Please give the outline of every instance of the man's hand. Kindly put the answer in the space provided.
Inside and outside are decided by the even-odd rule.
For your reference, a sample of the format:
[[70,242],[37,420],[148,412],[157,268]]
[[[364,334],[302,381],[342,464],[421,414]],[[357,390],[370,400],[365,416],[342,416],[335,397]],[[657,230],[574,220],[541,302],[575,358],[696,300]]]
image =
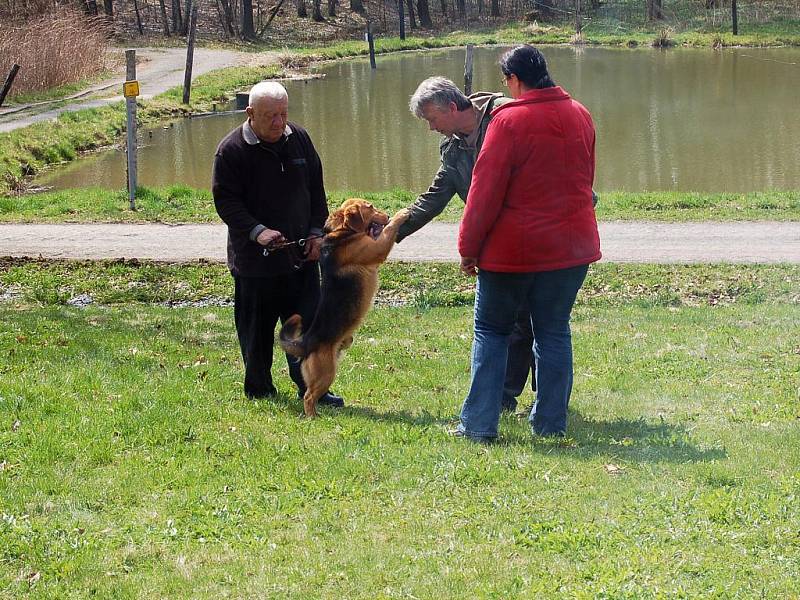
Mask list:
[[320,252],[323,239],[321,237],[317,238],[314,238],[307,240],[304,246],[304,253],[308,261],[318,261],[320,257]]
[[469,257],[462,257],[460,266],[462,273],[468,276],[477,276],[477,258]]
[[260,232],[256,239],[257,243],[263,246],[268,246],[274,243],[279,243],[285,240],[284,236],[281,232],[267,228]]

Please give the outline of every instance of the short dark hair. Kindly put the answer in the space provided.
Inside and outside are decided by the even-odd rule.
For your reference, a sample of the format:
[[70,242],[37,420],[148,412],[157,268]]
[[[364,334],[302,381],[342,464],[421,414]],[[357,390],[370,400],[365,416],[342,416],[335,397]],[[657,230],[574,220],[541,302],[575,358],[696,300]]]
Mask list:
[[548,73],[545,57],[539,50],[530,45],[525,44],[515,47],[504,54],[499,62],[501,70],[505,77],[515,75],[527,88],[536,89],[552,87],[556,85]]

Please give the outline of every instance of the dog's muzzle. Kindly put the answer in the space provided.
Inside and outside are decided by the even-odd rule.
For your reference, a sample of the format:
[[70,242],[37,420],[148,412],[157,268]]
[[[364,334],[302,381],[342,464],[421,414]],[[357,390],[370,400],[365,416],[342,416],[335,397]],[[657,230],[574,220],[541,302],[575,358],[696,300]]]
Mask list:
[[372,239],[377,239],[385,227],[385,225],[376,222],[372,222],[368,229],[368,234]]

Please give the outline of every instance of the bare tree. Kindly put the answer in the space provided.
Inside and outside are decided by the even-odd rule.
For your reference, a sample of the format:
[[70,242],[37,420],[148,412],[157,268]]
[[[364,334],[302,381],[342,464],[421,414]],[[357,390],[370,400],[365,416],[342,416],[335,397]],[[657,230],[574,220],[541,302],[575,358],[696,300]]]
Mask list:
[[321,0],[313,0],[313,20],[317,22],[321,22],[325,20],[321,12]]
[[662,4],[662,0],[647,0],[647,18],[650,20],[659,20],[664,18]]
[[331,17],[335,17],[336,15],[336,0],[327,0],[328,12],[328,16]]
[[104,0],[104,7],[105,13],[108,17],[112,17],[113,15],[113,0]]
[[442,14],[445,18],[447,15],[447,7],[446,0],[440,0],[440,3]]
[[417,24],[416,24],[414,7],[413,0],[407,0],[407,5],[408,9],[409,19],[410,26],[412,30],[417,28]]
[[305,0],[296,0],[297,16],[303,18],[307,17],[308,15],[306,7]]
[[428,0],[417,0],[417,10],[419,21],[421,27],[429,29],[433,27],[432,21],[430,15]]
[[499,0],[492,0],[491,3],[491,16],[494,17],[499,17],[500,13]]
[[466,17],[466,0],[456,0],[456,3],[459,15],[462,19]]
[[220,16],[220,20],[223,30],[225,33],[226,37],[231,37],[238,36],[238,32],[234,28],[234,19],[233,12],[230,0],[218,0],[217,5],[218,12]]
[[360,14],[364,14],[366,12],[364,7],[363,0],[350,0],[350,10]]
[[163,31],[165,36],[169,37],[170,35],[169,21],[168,21],[165,3],[165,0],[159,0],[160,9],[162,22]]
[[172,0],[172,33],[180,33],[183,29],[183,23],[180,0]]
[[241,27],[241,35],[244,40],[252,40],[256,39],[253,18],[253,5],[252,0],[242,0]]

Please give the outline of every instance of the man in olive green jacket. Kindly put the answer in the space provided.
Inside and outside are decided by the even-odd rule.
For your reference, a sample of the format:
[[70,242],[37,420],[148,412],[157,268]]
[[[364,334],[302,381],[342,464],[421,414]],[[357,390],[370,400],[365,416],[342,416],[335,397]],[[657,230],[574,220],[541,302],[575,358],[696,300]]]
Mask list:
[[[444,136],[440,145],[441,165],[427,191],[421,194],[410,208],[410,218],[400,227],[397,242],[418,230],[441,213],[456,193],[466,203],[475,163],[486,133],[493,109],[511,100],[498,93],[478,92],[468,97],[451,81],[442,77],[432,77],[422,82],[410,99],[410,109],[412,113],[428,122],[431,130],[435,130]],[[532,349],[533,337],[529,313],[521,310],[510,341],[503,398],[503,410],[516,410],[517,398],[524,389],[530,369],[532,374],[531,387],[535,392],[535,360]]]

